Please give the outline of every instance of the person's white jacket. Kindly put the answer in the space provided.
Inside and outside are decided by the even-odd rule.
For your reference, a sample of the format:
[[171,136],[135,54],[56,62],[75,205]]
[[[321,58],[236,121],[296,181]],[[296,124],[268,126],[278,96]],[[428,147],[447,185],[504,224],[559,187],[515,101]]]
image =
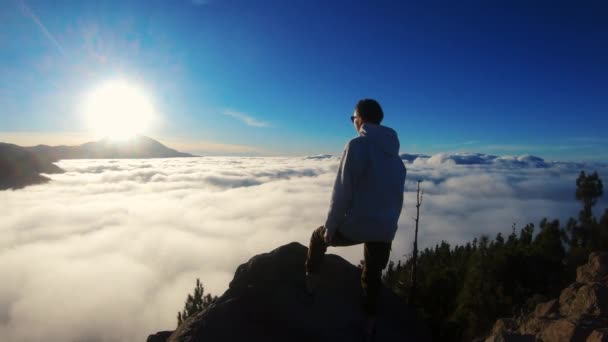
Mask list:
[[399,155],[399,142],[396,132],[388,127],[364,122],[359,131],[359,136],[349,141],[346,145],[342,155],[333,190],[330,207],[325,226],[331,237],[338,229],[344,236],[354,241],[367,242],[390,242],[394,239],[403,203],[404,184],[406,175],[406,169]]

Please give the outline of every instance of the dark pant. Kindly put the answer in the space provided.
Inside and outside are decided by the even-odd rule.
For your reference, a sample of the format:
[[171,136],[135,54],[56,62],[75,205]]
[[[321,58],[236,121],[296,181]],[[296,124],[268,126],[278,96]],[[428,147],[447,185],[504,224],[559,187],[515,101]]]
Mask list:
[[[361,285],[367,296],[363,305],[368,314],[372,315],[376,314],[378,298],[382,285],[381,277],[382,271],[387,265],[391,249],[391,242],[362,242],[350,240],[337,231],[332,238],[329,246],[350,246],[364,243],[364,262],[361,277]],[[305,265],[308,273],[319,273],[323,258],[328,246],[324,239],[325,227],[321,226],[312,233]]]

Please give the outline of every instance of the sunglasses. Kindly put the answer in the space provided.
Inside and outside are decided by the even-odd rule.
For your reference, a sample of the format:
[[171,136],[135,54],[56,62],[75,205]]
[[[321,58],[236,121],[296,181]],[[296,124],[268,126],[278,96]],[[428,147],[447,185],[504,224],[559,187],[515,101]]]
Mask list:
[[350,116],[351,122],[355,123],[354,122],[355,118],[360,118],[360,116]]

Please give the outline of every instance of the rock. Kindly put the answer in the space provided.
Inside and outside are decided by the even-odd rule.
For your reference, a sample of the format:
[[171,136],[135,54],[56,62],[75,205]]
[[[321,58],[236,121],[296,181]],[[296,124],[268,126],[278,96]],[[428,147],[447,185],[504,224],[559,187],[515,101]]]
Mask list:
[[552,322],[545,327],[541,333],[537,335],[542,341],[561,342],[584,342],[591,332],[590,330],[578,326],[572,321],[565,319],[561,319]]
[[606,329],[597,329],[592,332],[586,340],[586,342],[608,342],[608,328],[604,328]]
[[[296,242],[280,247],[268,253],[255,256],[246,263],[239,266],[226,292],[213,304],[203,311],[188,318],[169,338],[169,342],[212,341],[333,341],[359,341],[363,338],[362,329],[365,316],[360,303],[359,269],[340,257],[333,255],[326,255],[322,270],[321,282],[314,298],[307,295],[304,289],[304,264],[307,248]],[[430,336],[424,325],[416,319],[414,310],[402,302],[400,298],[387,289],[383,289],[381,294],[375,341],[396,340],[430,341]]]
[[488,337],[484,342],[535,342],[535,335],[523,335],[515,333],[502,332],[498,334]]
[[584,284],[576,282],[571,284],[560,292],[559,302],[560,314],[567,315],[573,302],[576,300],[576,296],[579,290]]
[[559,313],[559,302],[556,298],[547,302],[538,304],[535,309],[534,317],[538,318],[556,318]]
[[560,312],[562,316],[568,317],[574,320],[588,319],[590,317],[598,317],[606,316],[608,312],[608,288],[600,283],[591,283],[578,286],[571,286],[562,292],[560,299]]
[[147,342],[166,342],[170,336],[173,332],[174,331],[160,331],[155,334],[149,335],[146,341]]
[[522,334],[527,334],[536,335],[546,328],[551,322],[551,320],[539,318],[531,317],[523,322],[519,328],[518,332]]
[[515,338],[534,336],[538,342],[581,341],[604,341],[608,342],[608,252],[596,252],[590,254],[588,263],[577,269],[577,281],[562,290],[560,297],[537,305],[533,313],[518,319],[501,319],[496,322],[491,334],[485,341],[520,341]]
[[504,332],[512,332],[516,331],[518,327],[517,323],[514,319],[508,318],[504,318],[502,319],[498,319],[494,325],[492,329],[492,335],[496,335],[500,334]]
[[589,255],[587,264],[581,266],[577,268],[577,277],[576,281],[580,283],[606,282],[608,275],[608,252],[594,252]]

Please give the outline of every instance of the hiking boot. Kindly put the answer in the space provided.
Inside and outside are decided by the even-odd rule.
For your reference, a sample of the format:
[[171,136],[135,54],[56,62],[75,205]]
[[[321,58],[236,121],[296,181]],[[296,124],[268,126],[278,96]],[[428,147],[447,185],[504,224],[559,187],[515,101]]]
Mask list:
[[320,274],[306,272],[306,281],[305,279],[306,285],[306,290],[309,295],[313,295],[320,283]]

